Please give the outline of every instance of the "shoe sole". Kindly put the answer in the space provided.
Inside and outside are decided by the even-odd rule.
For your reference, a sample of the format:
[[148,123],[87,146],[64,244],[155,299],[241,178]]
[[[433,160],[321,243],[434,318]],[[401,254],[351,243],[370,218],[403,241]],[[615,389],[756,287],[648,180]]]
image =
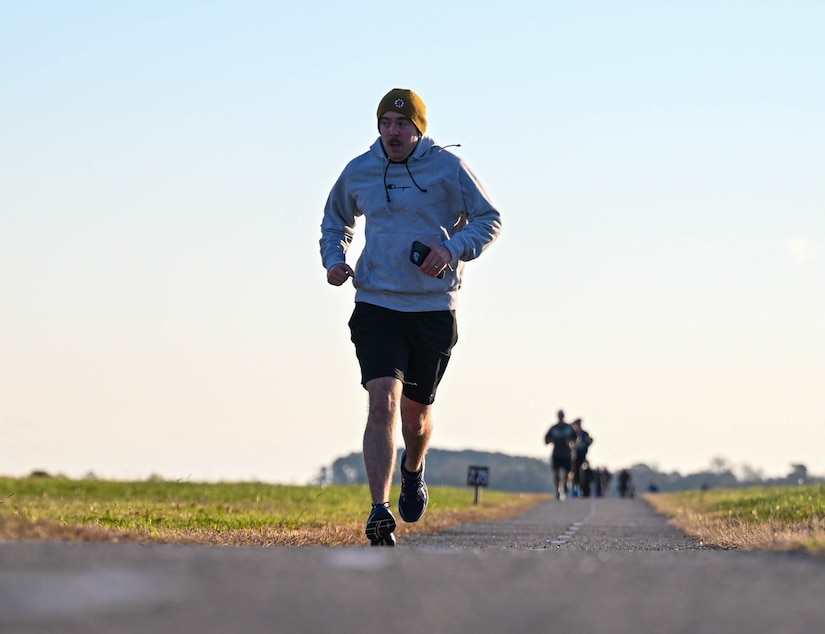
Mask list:
[[384,518],[382,519],[368,521],[365,533],[372,546],[396,546],[396,541],[394,531],[396,527],[396,523],[394,519],[390,518]]

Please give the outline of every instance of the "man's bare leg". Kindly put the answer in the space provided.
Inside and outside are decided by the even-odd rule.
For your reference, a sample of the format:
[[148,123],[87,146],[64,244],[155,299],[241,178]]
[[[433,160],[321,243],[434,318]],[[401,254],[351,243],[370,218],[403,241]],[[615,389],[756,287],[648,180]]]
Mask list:
[[394,439],[395,427],[401,396],[402,384],[400,380],[390,377],[384,377],[371,380],[366,385],[369,396],[369,411],[363,441],[363,453],[368,481],[373,503],[377,504],[389,501],[393,473],[395,466],[395,444]]
[[406,454],[406,463],[404,467],[409,473],[415,473],[421,470],[425,455],[429,447],[432,431],[431,406],[419,403],[402,396],[401,403],[402,434],[405,442]]
[[561,469],[560,472],[559,485],[558,492],[561,499],[565,499],[567,494],[567,490],[568,488],[567,484],[569,473],[566,469]]
[[402,519],[407,522],[417,522],[425,513],[428,502],[428,492],[424,476],[424,458],[428,448],[432,431],[432,424],[430,414],[430,406],[415,402],[402,396],[401,408],[402,433],[405,443],[405,450],[402,456],[404,463],[402,467],[402,484],[398,504],[398,509]]

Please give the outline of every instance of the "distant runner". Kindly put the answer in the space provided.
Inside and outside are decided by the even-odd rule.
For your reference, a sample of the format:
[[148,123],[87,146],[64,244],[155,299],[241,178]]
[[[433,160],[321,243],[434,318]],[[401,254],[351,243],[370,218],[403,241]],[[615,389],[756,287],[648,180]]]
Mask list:
[[550,427],[545,436],[545,444],[553,444],[551,463],[557,500],[564,500],[568,492],[568,476],[572,468],[572,455],[576,439],[576,432],[572,426],[564,420],[564,413],[562,409],[557,412],[558,421]]
[[593,444],[594,440],[590,433],[582,428],[582,418],[577,418],[572,424],[577,436],[575,444],[575,448],[573,460],[573,485],[574,495],[584,495],[585,484],[585,466],[587,462],[587,455],[589,447]]

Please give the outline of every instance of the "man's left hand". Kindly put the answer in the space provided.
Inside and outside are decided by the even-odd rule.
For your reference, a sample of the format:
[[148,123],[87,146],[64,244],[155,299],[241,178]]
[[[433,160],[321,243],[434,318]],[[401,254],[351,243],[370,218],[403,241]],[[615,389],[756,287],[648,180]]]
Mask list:
[[428,255],[422,263],[420,270],[431,277],[437,277],[443,271],[451,260],[451,256],[449,250],[439,243],[426,243],[431,250]]

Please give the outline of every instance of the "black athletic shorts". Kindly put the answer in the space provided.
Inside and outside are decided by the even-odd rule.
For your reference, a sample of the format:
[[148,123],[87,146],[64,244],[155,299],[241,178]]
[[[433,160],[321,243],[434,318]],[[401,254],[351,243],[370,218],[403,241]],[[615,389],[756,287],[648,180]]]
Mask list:
[[428,405],[434,402],[437,388],[445,372],[452,350],[458,339],[455,311],[401,312],[357,301],[349,323],[352,338],[361,369],[361,381],[362,385],[375,378],[393,377],[403,381],[403,395],[416,402]]
[[551,458],[552,469],[563,469],[568,472],[572,471],[572,456],[559,456],[553,455]]

